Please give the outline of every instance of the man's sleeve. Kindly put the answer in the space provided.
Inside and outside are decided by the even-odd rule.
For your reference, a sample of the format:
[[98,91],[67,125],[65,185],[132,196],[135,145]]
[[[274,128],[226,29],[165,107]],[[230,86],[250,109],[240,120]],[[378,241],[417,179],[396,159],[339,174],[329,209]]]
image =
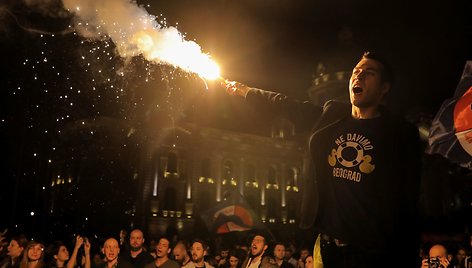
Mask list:
[[321,115],[322,107],[317,106],[307,101],[301,101],[290,98],[284,94],[253,88],[252,87],[246,96],[247,101],[252,107],[257,107],[257,112],[266,113],[270,116],[282,116],[288,119],[301,129],[309,130]]

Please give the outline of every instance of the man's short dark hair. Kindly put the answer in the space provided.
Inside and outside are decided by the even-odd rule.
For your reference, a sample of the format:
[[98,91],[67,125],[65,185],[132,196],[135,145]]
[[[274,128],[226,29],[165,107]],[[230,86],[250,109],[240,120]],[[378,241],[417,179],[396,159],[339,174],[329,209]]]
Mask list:
[[208,252],[209,251],[209,247],[207,243],[204,240],[197,238],[192,241],[192,245],[191,246],[193,246],[193,244],[197,242],[201,244],[203,249],[203,250]]
[[264,231],[256,230],[249,236],[249,244],[253,240],[255,236],[260,236],[264,238],[264,244],[267,245],[273,241],[270,240],[270,236]]
[[172,241],[170,237],[165,235],[161,235],[163,236],[159,236],[157,240],[157,242],[158,244],[160,240],[163,239],[167,240],[169,243],[169,248],[173,247],[172,246]]
[[274,250],[277,245],[281,245],[285,247],[286,248],[288,247],[285,245],[286,244],[280,241],[277,241],[273,242],[273,244]]
[[367,52],[364,52],[361,59],[369,59],[374,60],[381,64],[382,65],[381,76],[383,82],[386,82],[393,86],[394,78],[393,71],[390,65],[386,59],[382,56],[374,52],[369,51],[365,51]]

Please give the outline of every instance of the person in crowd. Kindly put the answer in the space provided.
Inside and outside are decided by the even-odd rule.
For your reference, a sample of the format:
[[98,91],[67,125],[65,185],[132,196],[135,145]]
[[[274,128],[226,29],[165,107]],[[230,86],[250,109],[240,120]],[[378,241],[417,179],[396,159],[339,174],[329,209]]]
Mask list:
[[103,268],[134,268],[132,264],[131,264],[125,260],[119,257],[120,250],[119,243],[115,238],[108,238],[104,243],[102,251],[103,251],[104,257],[104,263],[102,267]]
[[280,242],[275,242],[274,244],[273,251],[273,255],[275,260],[278,267],[283,268],[293,268],[293,266],[286,261],[284,260],[285,256],[285,251],[286,249],[284,244]]
[[265,235],[262,233],[256,233],[252,238],[249,255],[244,261],[241,266],[243,268],[277,268],[277,265],[274,259],[265,252],[268,250],[268,242]]
[[97,251],[93,254],[91,262],[92,262],[91,265],[92,268],[98,268],[103,267],[105,263],[104,258],[102,251],[102,249],[98,250],[100,251]]
[[28,241],[26,237],[24,235],[20,234],[12,238],[7,248],[7,256],[3,262],[0,266],[2,268],[18,268],[25,248],[26,248]]
[[285,258],[284,258],[286,262],[292,265],[292,267],[290,268],[296,268],[298,263],[298,261],[294,258],[293,257],[294,252],[292,247],[291,246],[287,246],[285,250]]
[[178,262],[181,267],[185,266],[186,265],[191,261],[191,257],[189,255],[187,251],[187,247],[185,241],[181,240],[182,241],[178,241],[175,245],[172,252],[174,257],[174,260]]
[[[332,100],[325,103],[323,108],[308,102],[297,101],[282,94],[249,87],[239,82],[225,80],[223,84],[229,94],[244,97],[247,103],[263,114],[283,116],[291,120],[298,129],[312,132],[308,143],[311,160],[310,172],[304,183],[302,195],[300,227],[304,229],[313,229],[318,235],[315,240],[322,238],[328,239],[315,248],[315,252],[320,250],[324,267],[375,267],[391,258],[391,252],[402,248],[402,265],[413,267],[417,260],[417,251],[420,243],[419,226],[419,205],[422,150],[418,128],[400,116],[389,111],[382,103],[393,84],[393,73],[388,63],[380,56],[374,53],[365,52],[353,69],[348,88],[350,103]],[[397,266],[387,262],[385,265]]]
[[450,265],[451,260],[446,256],[448,256],[448,252],[445,246],[441,244],[434,244],[429,250],[428,256],[422,260],[421,268],[453,268]]
[[229,253],[229,249],[225,244],[220,250],[219,254],[216,256],[214,257],[218,257],[217,260],[217,268],[222,268],[227,266],[228,257]]
[[66,246],[63,242],[59,241],[58,241],[48,247],[47,254],[48,258],[49,266],[55,268],[65,268],[68,261],[70,257],[69,252]]
[[152,257],[150,253],[145,250],[144,245],[145,240],[143,232],[139,229],[135,229],[130,232],[129,241],[129,250],[125,251],[120,251],[122,252],[121,257],[125,260],[130,263],[136,268],[143,268],[147,264],[154,262],[154,257]]
[[237,253],[239,257],[240,260],[245,260],[249,254],[250,250],[249,251],[249,246],[245,244],[237,244],[236,247]]
[[120,248],[126,246],[127,236],[128,234],[126,230],[125,229],[121,229],[119,233],[119,244]]
[[460,246],[457,250],[455,255],[453,257],[451,263],[454,268],[469,268],[467,267],[466,266],[466,260],[468,256],[468,253],[466,247],[462,246]]
[[147,250],[151,256],[155,259],[157,257],[156,254],[155,250],[157,245],[157,243],[156,239],[151,239],[149,243],[148,250]]
[[[82,267],[86,267],[90,268],[91,264],[90,249],[91,245],[88,239],[79,235],[77,235],[75,239],[74,250],[73,248],[72,254],[67,262],[66,268]],[[83,255],[79,254],[79,251],[82,246],[84,250]]]
[[300,256],[297,263],[298,267],[299,268],[304,268],[305,266],[305,261],[306,257],[310,254],[310,250],[306,247],[302,247],[299,252]]
[[309,254],[310,255],[306,256],[305,260],[304,265],[305,268],[313,268],[314,266],[314,262],[313,255]]
[[0,267],[2,262],[6,256],[8,244],[8,240],[6,238],[6,234],[8,231],[8,229],[5,229],[4,231],[0,233]]
[[169,238],[163,237],[161,237],[158,241],[156,248],[156,259],[152,262],[145,265],[144,268],[180,268],[181,266],[175,261],[169,258],[169,254],[170,255],[172,250],[170,245],[170,241]]
[[44,248],[43,244],[37,241],[31,240],[33,241],[28,242],[27,247],[26,245],[25,251],[21,260],[19,268],[41,268],[45,266],[44,263]]
[[226,264],[226,268],[240,268],[240,260],[236,250],[230,250],[228,254],[228,260]]
[[203,240],[199,239],[195,239],[192,244],[190,249],[191,253],[191,261],[187,263],[184,267],[185,268],[213,268],[215,267],[209,264],[209,263],[205,261],[205,257],[208,253],[209,252],[209,248],[208,246]]

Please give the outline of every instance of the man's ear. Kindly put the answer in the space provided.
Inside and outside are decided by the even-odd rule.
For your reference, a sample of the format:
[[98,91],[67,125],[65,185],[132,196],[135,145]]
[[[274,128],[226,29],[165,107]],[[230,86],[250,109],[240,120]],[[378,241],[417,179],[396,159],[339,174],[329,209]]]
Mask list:
[[264,251],[266,251],[268,249],[268,245],[264,245],[263,250]]
[[56,261],[58,259],[57,255],[53,255],[53,257]]
[[169,247],[167,251],[168,254],[170,254],[172,249]]
[[391,84],[387,82],[384,82],[381,88],[382,96],[389,92],[391,88]]

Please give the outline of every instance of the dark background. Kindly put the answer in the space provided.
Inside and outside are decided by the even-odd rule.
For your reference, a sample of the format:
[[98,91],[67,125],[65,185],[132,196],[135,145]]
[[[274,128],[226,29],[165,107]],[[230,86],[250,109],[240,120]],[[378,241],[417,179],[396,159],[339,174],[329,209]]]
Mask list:
[[[69,31],[70,17],[61,13],[61,3],[57,1],[9,1],[0,2],[1,98],[0,128],[3,157],[1,168],[0,201],[2,214],[0,225],[44,237],[46,233],[61,235],[77,232],[109,231],[116,234],[119,229],[127,227],[132,218],[138,186],[135,176],[140,164],[135,153],[143,149],[147,137],[134,138],[135,129],[152,125],[157,132],[161,123],[169,124],[179,118],[205,117],[202,123],[232,129],[243,127],[250,132],[258,132],[256,126],[244,122],[244,116],[234,111],[234,103],[222,94],[207,92],[201,79],[168,66],[151,64],[140,57],[125,60],[115,56],[113,44],[109,40],[89,42]],[[137,1],[152,14],[165,18],[168,26],[176,26],[188,40],[194,40],[221,65],[223,77],[258,87],[282,92],[304,100],[319,63],[324,63],[328,72],[350,71],[364,50],[373,50],[384,54],[396,70],[396,85],[389,97],[389,106],[398,113],[434,116],[442,102],[453,94],[466,60],[472,60],[472,2],[464,0],[452,1],[340,1],[246,0],[236,1],[216,0]],[[466,172],[441,160],[432,160],[447,168],[428,171],[432,174],[443,174],[448,187],[442,187],[437,196],[439,207],[432,217],[437,217],[439,223],[469,220],[461,209],[469,204],[446,203],[468,193],[461,192],[471,183],[464,180]],[[51,187],[51,179],[58,174],[63,178],[73,177],[71,186],[61,190]],[[53,196],[57,205],[52,216],[48,216]],[[91,172],[78,179],[73,174],[84,174],[83,169]],[[75,207],[83,208],[80,212],[73,212]],[[436,225],[433,230],[446,231]],[[465,224],[458,222],[459,229]]]

